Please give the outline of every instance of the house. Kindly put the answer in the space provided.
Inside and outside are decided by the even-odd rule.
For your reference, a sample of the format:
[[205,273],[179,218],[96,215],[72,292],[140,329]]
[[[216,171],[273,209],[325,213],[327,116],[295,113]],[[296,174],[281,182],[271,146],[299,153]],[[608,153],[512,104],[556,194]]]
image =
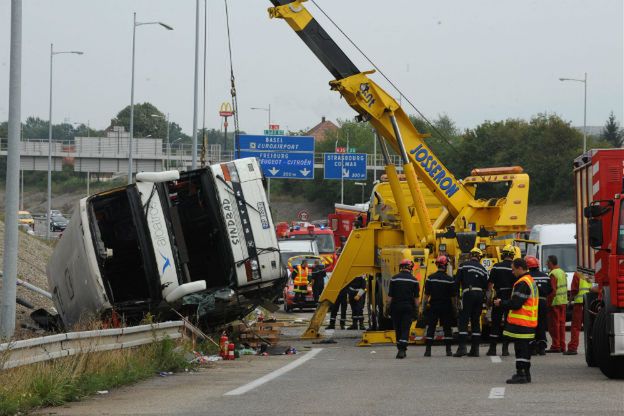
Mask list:
[[306,133],[309,136],[313,136],[316,143],[323,141],[327,138],[328,133],[339,131],[339,127],[331,121],[326,120],[326,117],[323,116],[321,122],[315,126]]

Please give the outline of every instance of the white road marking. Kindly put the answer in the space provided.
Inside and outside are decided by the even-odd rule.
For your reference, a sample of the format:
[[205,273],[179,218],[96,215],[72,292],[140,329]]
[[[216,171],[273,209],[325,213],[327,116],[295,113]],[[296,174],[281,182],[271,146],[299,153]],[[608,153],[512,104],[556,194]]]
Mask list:
[[492,356],[490,357],[493,364],[494,363],[501,363],[502,361],[501,357],[497,356]]
[[490,391],[488,399],[500,399],[504,398],[505,391],[505,387],[493,387]]
[[313,348],[303,356],[292,362],[268,374],[240,387],[225,393],[224,396],[230,396],[241,395],[281,376],[303,364],[313,358],[324,349],[320,348]]

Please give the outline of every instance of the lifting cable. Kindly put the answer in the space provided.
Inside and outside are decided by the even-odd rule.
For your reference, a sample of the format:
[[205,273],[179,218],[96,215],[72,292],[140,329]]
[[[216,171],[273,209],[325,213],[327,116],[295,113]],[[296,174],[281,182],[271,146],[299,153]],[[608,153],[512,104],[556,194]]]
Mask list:
[[[236,152],[239,140],[239,127],[237,97],[236,89],[235,84],[235,78],[234,74],[232,53],[231,38],[229,16],[228,4],[228,0],[224,0],[225,8],[226,22],[228,43],[229,63],[230,63],[231,91],[234,126],[235,139],[234,146],[234,154]],[[224,139],[227,140],[227,137]]]
[[317,8],[331,23],[372,66],[398,93],[402,97],[406,100],[409,104],[418,114],[432,129],[441,138],[459,155],[458,149],[457,151],[450,141],[408,98],[402,92],[389,78],[365,53],[341,28],[317,3],[315,0],[310,0]]

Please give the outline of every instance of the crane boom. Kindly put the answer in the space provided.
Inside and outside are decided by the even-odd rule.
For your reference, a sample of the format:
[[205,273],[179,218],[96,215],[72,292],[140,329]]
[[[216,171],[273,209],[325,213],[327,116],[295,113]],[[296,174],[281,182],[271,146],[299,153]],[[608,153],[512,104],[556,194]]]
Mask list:
[[303,0],[270,0],[275,7],[269,9],[270,17],[284,19],[336,79],[330,83],[332,89],[338,91],[352,108],[359,114],[362,120],[370,121],[377,130],[397,153],[401,154],[400,142],[397,138],[392,125],[390,115],[394,115],[405,145],[405,149],[417,175],[433,194],[437,196],[441,203],[449,209],[450,214],[454,217],[474,198],[471,193],[461,182],[457,180],[424,142],[425,135],[419,133],[397,101],[367,76],[374,71],[361,72],[303,5]]

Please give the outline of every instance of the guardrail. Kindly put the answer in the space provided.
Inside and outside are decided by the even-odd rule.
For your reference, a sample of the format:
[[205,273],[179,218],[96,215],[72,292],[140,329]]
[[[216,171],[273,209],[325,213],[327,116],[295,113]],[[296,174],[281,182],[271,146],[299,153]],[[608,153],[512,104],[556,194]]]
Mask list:
[[121,328],[74,332],[59,334],[0,344],[0,369],[7,369],[21,366],[79,354],[129,348],[160,341],[166,338],[177,339],[183,337],[184,321],[171,321],[161,323]]

